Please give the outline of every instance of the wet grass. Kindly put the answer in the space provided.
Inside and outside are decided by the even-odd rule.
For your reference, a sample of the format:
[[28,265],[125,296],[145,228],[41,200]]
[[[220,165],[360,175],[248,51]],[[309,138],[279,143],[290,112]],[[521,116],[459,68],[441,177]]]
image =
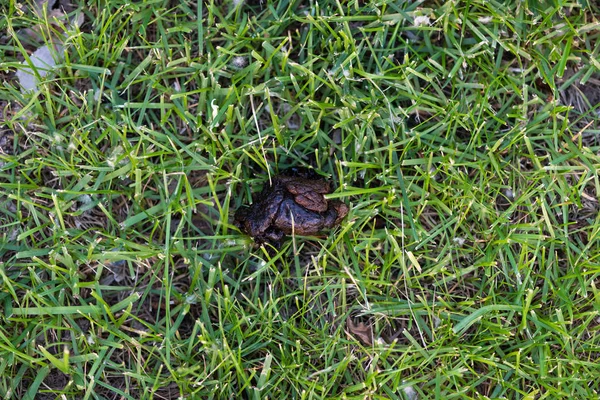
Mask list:
[[[400,2],[266,1],[230,2],[158,1],[144,3],[113,0],[79,3],[44,18],[27,7],[1,6],[0,24],[0,236],[0,395],[6,399],[275,398],[596,398],[599,390],[600,322],[599,192],[599,96],[597,5],[520,2]],[[310,168],[336,184],[331,197],[345,201],[352,209],[343,224],[319,237],[292,237],[280,249],[255,245],[232,224],[234,212],[277,173],[291,167]],[[34,49],[54,41],[64,42],[64,56],[33,93],[22,93],[15,76]],[[80,12],[85,16],[79,28],[68,22]]]

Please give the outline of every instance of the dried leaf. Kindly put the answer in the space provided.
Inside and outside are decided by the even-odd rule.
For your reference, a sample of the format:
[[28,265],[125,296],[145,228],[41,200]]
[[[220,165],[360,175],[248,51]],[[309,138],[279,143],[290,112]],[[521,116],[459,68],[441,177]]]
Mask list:
[[70,19],[67,18],[65,8],[69,8],[69,5],[59,2],[60,9],[52,9],[57,0],[36,0],[34,3],[34,12],[41,17],[46,14],[42,19],[51,21],[56,31],[47,41],[43,36],[41,25],[19,31],[18,35],[23,39],[37,47],[33,53],[29,56],[29,61],[22,62],[23,66],[16,72],[16,76],[21,86],[23,92],[34,92],[39,90],[38,83],[38,77],[43,78],[59,63],[63,60],[63,43],[65,39],[64,28],[69,29],[78,28],[83,23],[84,17],[83,13],[78,12]]
[[54,5],[56,2],[56,0],[36,0],[34,3],[34,12],[40,16],[44,16],[44,7],[46,11],[51,10]]
[[84,14],[80,12],[76,14],[70,21],[72,27],[79,27],[83,24],[84,20]]
[[367,325],[362,322],[355,324],[349,316],[346,321],[346,325],[349,333],[353,336],[359,339],[364,345],[371,346],[373,343],[373,336],[372,327]]
[[55,57],[61,60],[63,45],[56,45],[57,51],[53,51],[48,45],[44,45],[36,50],[30,57],[31,65],[25,61],[22,63],[23,67],[16,72],[16,75],[22,88],[22,92],[38,91],[38,80],[35,71],[42,78],[46,76],[48,72],[54,68],[56,64]]

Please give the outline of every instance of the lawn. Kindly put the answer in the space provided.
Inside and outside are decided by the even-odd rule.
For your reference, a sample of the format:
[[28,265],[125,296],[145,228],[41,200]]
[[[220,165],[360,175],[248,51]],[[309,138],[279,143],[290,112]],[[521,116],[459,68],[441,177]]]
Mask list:
[[[18,2],[1,0],[0,13],[0,398],[7,399],[557,399],[597,399],[600,391],[600,42],[600,5],[593,1],[502,1],[182,0],[30,0]],[[316,235],[292,235],[279,246],[257,243],[234,225],[234,214],[276,175],[292,168],[307,170],[333,183],[328,199],[342,201],[351,209],[340,225]],[[47,64],[36,69],[42,51],[52,55]]]

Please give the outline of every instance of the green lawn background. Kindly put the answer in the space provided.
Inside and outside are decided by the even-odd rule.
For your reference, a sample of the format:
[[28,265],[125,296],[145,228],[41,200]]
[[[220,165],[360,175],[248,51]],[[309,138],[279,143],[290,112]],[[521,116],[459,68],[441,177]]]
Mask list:
[[[599,7],[596,2],[522,1],[174,1],[75,0],[71,2],[0,2],[0,387],[2,399],[404,398],[519,399],[597,398],[600,384],[599,194]],[[290,167],[310,168],[335,183],[334,197],[352,208],[343,224],[319,237],[292,237],[279,249],[258,246],[233,225],[233,213],[276,174]],[[62,43],[55,66],[32,93],[22,93],[15,72],[26,68],[33,50]]]

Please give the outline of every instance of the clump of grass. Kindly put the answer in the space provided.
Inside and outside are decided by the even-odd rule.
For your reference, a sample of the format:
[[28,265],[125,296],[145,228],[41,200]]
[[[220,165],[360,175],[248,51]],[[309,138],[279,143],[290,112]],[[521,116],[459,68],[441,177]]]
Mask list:
[[[37,93],[23,94],[13,76],[32,48],[21,35],[34,27],[48,37],[56,23],[21,8],[4,6],[0,19],[0,70],[5,83],[0,90],[0,394],[5,398],[349,398],[533,398],[594,397],[599,391],[597,285],[599,273],[598,138],[596,104],[596,6],[442,2],[240,2],[235,5],[196,1],[137,3],[115,1],[78,3],[66,14],[85,13],[81,27],[65,30],[65,61],[45,77]],[[279,249],[255,246],[231,224],[232,213],[277,172],[292,166],[316,169],[337,183],[333,197],[349,203],[352,212],[339,228],[319,238],[295,237]]]

